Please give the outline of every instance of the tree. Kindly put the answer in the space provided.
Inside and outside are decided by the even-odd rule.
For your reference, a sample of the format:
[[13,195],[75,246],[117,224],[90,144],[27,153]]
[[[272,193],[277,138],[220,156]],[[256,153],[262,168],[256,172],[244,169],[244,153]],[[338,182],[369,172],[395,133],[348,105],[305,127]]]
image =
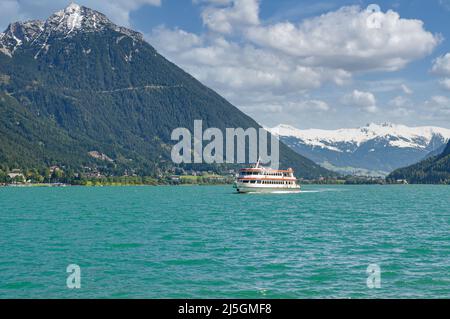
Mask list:
[[2,170],[0,170],[0,183],[4,184],[7,183],[7,177],[8,177],[6,173]]
[[24,182],[24,178],[23,175],[18,175],[14,177],[13,180],[14,183],[22,183]]

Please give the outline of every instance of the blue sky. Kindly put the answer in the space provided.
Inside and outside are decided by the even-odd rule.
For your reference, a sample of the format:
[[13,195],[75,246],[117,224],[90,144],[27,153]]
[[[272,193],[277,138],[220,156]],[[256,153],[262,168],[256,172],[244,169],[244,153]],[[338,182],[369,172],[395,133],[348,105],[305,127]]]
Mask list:
[[[165,56],[220,93],[238,107],[264,125],[271,126],[283,123],[302,128],[334,128],[362,126],[370,122],[391,122],[416,126],[427,125],[450,127],[450,0],[376,1],[246,0],[118,0],[108,1],[80,0],[78,3],[103,12],[115,22],[141,31],[149,42]],[[0,0],[0,27],[5,28],[10,21],[43,18],[68,5],[69,1]],[[375,2],[381,12],[368,11],[367,7]]]

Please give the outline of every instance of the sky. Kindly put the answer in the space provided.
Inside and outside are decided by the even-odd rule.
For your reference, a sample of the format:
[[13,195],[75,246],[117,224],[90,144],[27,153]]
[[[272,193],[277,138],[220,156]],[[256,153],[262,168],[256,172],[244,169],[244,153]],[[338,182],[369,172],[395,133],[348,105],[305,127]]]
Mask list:
[[[219,93],[240,109],[263,125],[271,127],[284,123],[303,129],[312,128],[332,129],[363,126],[369,123],[382,123],[386,122],[416,126],[432,125],[450,128],[450,0],[347,1],[279,0],[80,0],[76,3],[104,12],[113,22],[142,32],[148,42],[167,58]],[[0,28],[5,29],[10,22],[31,19],[44,19],[68,5],[71,1],[55,0],[0,0]]]

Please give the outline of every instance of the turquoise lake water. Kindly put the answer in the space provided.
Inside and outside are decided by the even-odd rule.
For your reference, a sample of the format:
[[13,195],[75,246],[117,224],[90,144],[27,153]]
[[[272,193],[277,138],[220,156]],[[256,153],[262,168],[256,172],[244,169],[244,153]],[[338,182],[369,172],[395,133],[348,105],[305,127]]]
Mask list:
[[[0,188],[0,298],[416,298],[450,298],[450,186],[401,186],[306,186],[301,194],[263,194],[238,195],[228,186],[159,187],[49,188]],[[81,266],[81,289],[70,290],[66,286],[66,268],[70,263]],[[368,289],[366,270],[369,264],[377,264],[381,269],[381,289]]]

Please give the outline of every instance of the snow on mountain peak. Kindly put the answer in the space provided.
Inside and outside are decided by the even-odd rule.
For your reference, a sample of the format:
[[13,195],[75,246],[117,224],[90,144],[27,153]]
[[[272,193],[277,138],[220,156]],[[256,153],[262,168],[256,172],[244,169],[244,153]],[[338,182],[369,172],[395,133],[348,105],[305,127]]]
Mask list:
[[[436,137],[446,141],[450,140],[450,129],[429,126],[421,127],[409,127],[404,125],[389,123],[377,124],[371,123],[363,127],[356,128],[332,130],[310,129],[303,130],[297,129],[291,126],[282,124],[269,130],[276,136],[293,137],[300,139],[306,144],[314,146],[336,150],[337,145],[342,143],[347,144],[352,144],[358,147],[362,144],[371,140],[380,139],[385,139],[390,146],[402,148],[410,148],[425,149],[433,140]],[[341,151],[347,151],[342,148]]]
[[111,21],[104,15],[96,11],[83,6],[81,6],[75,3],[71,3],[68,7],[55,13],[47,20],[46,25],[54,31],[64,33],[68,35],[75,31],[81,30],[82,31],[91,31],[100,30],[107,26],[113,25]]
[[118,26],[112,22],[102,13],[75,3],[71,3],[68,7],[53,14],[45,21],[40,21],[36,20],[32,21],[11,23],[4,33],[0,33],[0,52],[11,57],[17,49],[25,44],[32,44],[38,47],[35,57],[36,58],[48,49],[48,42],[50,38],[68,38],[80,33],[102,32],[107,29],[115,31],[131,38],[135,41],[144,41],[142,34],[126,28]]
[[81,11],[82,11],[81,8],[78,4],[72,3],[64,10],[64,14],[68,15],[67,19],[66,20],[67,26],[70,30],[69,33],[73,31],[74,29],[78,29],[81,28],[81,24],[84,17]]
[[68,36],[72,33],[81,32],[95,32],[102,31],[106,29],[110,29],[131,37],[135,40],[143,40],[143,36],[138,32],[131,30],[127,28],[118,26],[111,21],[107,16],[95,10],[73,3],[71,3],[68,7],[63,10],[57,12],[48,19],[46,23],[52,31],[60,32],[67,36]]
[[35,38],[38,34],[42,32],[44,24],[42,21],[36,20],[30,20],[32,21],[20,22],[15,22],[10,24],[7,28],[4,33],[0,33],[0,52],[1,52],[11,57],[17,49],[25,43],[30,41]]

